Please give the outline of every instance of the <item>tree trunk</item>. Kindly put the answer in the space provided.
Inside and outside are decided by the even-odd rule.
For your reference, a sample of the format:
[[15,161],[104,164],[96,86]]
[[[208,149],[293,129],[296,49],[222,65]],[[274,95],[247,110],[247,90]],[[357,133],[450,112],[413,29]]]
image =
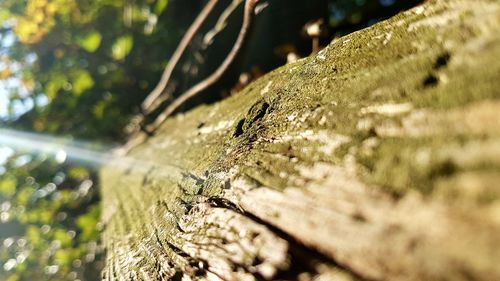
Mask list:
[[500,280],[500,80],[500,1],[443,0],[431,1],[371,27],[335,40],[319,54],[280,68],[254,82],[241,92],[217,104],[200,107],[166,121],[156,134],[122,158],[116,159],[102,169],[104,241],[108,253],[103,276],[105,280],[487,280]]

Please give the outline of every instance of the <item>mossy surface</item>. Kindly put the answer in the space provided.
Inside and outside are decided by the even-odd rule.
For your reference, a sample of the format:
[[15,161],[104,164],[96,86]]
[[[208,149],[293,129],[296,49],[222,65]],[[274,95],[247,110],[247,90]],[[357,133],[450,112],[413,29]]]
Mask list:
[[[319,54],[280,68],[254,82],[241,92],[217,104],[199,107],[187,113],[167,120],[157,132],[142,145],[132,150],[129,156],[140,161],[131,165],[126,173],[111,164],[103,170],[104,219],[107,224],[105,239],[113,252],[119,243],[134,255],[142,256],[141,241],[149,241],[152,232],[169,243],[171,268],[184,269],[176,247],[181,249],[185,242],[176,232],[178,220],[189,212],[194,205],[221,197],[224,191],[231,188],[231,180],[239,176],[281,192],[289,187],[306,188],[312,181],[322,181],[305,177],[299,167],[311,167],[316,163],[326,163],[353,169],[362,181],[399,198],[411,191],[417,191],[431,200],[435,198],[476,205],[497,206],[500,202],[498,180],[500,176],[500,102],[500,6],[498,1],[451,1],[432,1],[366,29],[335,40]],[[245,259],[250,263],[259,260],[252,254]],[[110,252],[110,263],[117,258]],[[144,162],[152,167],[145,170]]]

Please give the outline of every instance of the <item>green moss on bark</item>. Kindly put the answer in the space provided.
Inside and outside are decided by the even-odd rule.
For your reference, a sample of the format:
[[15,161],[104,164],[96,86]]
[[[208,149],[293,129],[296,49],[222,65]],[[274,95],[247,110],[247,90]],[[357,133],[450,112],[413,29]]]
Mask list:
[[[400,198],[408,193],[417,192],[432,200],[463,203],[460,208],[488,207],[493,217],[500,200],[498,189],[491,186],[500,176],[500,122],[498,115],[500,108],[500,60],[500,6],[498,1],[428,1],[423,5],[366,29],[335,40],[320,53],[276,70],[249,85],[245,90],[217,104],[200,107],[166,121],[155,135],[128,155],[141,161],[131,164],[127,172],[114,168],[112,163],[103,170],[104,218],[107,223],[104,240],[108,242],[110,262],[126,261],[131,267],[123,271],[136,271],[140,268],[155,271],[143,248],[154,244],[155,239],[162,241],[168,255],[169,268],[186,273],[186,268],[193,268],[182,252],[191,245],[179,229],[179,220],[192,213],[193,206],[204,204],[238,210],[223,197],[237,178],[244,178],[255,186],[263,186],[281,192],[293,187],[305,190],[312,185],[320,185],[329,176],[305,175],[304,169],[321,163],[339,167],[355,174],[362,182]],[[260,259],[254,251],[245,255],[241,271],[250,270],[248,265]],[[131,257],[119,258],[119,251],[130,251]],[[222,237],[227,233],[221,230],[214,236]],[[201,229],[197,234],[202,236],[205,230]],[[144,262],[135,262],[134,257]]]

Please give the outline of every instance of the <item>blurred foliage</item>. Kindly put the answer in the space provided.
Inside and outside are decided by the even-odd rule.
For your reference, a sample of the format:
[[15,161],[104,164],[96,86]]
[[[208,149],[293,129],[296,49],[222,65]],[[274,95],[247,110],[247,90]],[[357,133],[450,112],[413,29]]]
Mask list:
[[41,154],[33,155],[15,152],[5,147],[0,147],[4,156],[0,165],[0,230],[0,257],[3,267],[0,271],[0,280],[98,280],[101,262],[102,248],[99,244],[100,216],[100,208],[96,203],[98,199],[98,193],[95,186],[95,176],[84,167],[61,163],[48,155]]
[[[140,102],[154,85],[158,76],[168,59],[168,50],[173,48],[182,32],[175,20],[164,18],[162,25],[158,25],[158,20],[167,8],[168,0],[101,0],[97,1],[83,0],[2,0],[0,4],[1,40],[14,36],[16,40],[0,50],[0,74],[4,80],[14,78],[13,86],[9,89],[12,120],[16,119],[12,126],[58,135],[69,134],[80,138],[106,140],[119,140],[124,138],[123,128]],[[22,105],[29,111],[18,117]],[[186,22],[181,19],[180,26],[184,26]],[[196,3],[201,1],[193,1],[196,10]]]
[[[0,122],[5,126],[42,133],[103,142],[123,141],[125,137],[124,129],[142,101],[155,85],[183,33],[206,1],[200,0],[158,0],[0,0],[0,90],[8,94],[8,115],[0,117]],[[102,247],[99,242],[100,212],[95,169],[82,166],[46,155],[12,150],[0,145],[0,280],[97,280],[102,262]],[[277,50],[295,50],[302,56],[311,53],[311,41],[300,32],[307,21],[314,21],[320,18],[327,22],[328,36],[322,40],[325,44],[335,37],[372,24],[418,2],[414,0],[271,0],[260,16],[262,24],[257,26],[243,55],[244,59],[236,61],[237,68],[231,67],[232,78],[224,80],[220,88],[233,88],[239,75],[245,71],[254,73],[255,77],[286,62],[286,54],[279,56]],[[198,35],[174,73],[177,89],[176,94],[208,74],[218,65],[231,46],[237,33],[241,19],[241,10],[228,19],[228,25],[211,46],[202,45],[203,34]],[[201,32],[206,34],[218,18],[213,15]],[[215,11],[219,13],[233,0],[225,0]]]

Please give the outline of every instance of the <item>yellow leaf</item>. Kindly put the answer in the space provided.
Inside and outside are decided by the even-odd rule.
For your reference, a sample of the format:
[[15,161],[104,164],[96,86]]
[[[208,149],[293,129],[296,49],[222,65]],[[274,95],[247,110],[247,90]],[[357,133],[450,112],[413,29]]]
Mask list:
[[12,76],[12,72],[9,68],[5,68],[5,69],[0,70],[0,80],[4,80]]

